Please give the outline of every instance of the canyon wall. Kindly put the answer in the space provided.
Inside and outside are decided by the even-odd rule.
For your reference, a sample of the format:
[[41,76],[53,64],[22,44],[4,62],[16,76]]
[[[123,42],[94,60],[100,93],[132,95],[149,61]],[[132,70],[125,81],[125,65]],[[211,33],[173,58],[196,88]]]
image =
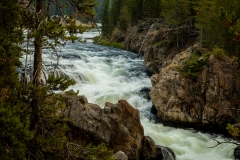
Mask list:
[[197,32],[192,26],[184,26],[177,28],[169,29],[161,22],[156,22],[137,26],[127,29],[129,30],[120,36],[124,41],[126,49],[136,52],[144,56],[145,65],[148,71],[152,72],[151,80],[152,84],[152,88],[150,92],[150,96],[153,104],[157,111],[157,116],[160,121],[172,124],[219,132],[226,131],[226,127],[227,123],[235,123],[238,118],[240,111],[240,68],[238,62],[233,59],[227,57],[221,58],[209,54],[201,70],[197,72],[197,76],[193,79],[186,76],[186,73],[179,71],[179,67],[182,67],[193,55],[194,50],[200,48],[197,42]]

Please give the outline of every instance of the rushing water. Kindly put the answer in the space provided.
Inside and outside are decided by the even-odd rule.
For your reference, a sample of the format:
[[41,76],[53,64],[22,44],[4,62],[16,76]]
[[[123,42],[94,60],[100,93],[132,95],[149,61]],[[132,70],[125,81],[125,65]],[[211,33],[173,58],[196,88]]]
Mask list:
[[[166,146],[172,148],[176,155],[178,160],[224,160],[233,159],[233,151],[236,146],[232,144],[223,144],[213,148],[208,148],[217,144],[212,138],[222,142],[231,140],[218,135],[214,135],[206,134],[192,130],[177,129],[175,128],[163,126],[162,124],[156,124],[151,120],[153,116],[150,111],[152,105],[151,101],[147,100],[145,95],[140,92],[142,89],[151,88],[151,84],[150,79],[147,75],[143,62],[143,58],[134,53],[93,44],[91,38],[99,34],[98,30],[92,30],[83,34],[82,37],[88,39],[86,43],[73,43],[69,42],[65,47],[60,50],[61,57],[59,62],[60,66],[54,72],[54,74],[68,77],[73,79],[78,83],[68,89],[79,90],[79,93],[86,96],[89,102],[97,104],[103,107],[106,102],[118,103],[116,102],[120,99],[126,99],[131,105],[140,110],[141,116],[141,122],[144,128],[144,133],[152,138],[156,144]],[[55,63],[56,58],[45,49],[43,56],[46,71]]]

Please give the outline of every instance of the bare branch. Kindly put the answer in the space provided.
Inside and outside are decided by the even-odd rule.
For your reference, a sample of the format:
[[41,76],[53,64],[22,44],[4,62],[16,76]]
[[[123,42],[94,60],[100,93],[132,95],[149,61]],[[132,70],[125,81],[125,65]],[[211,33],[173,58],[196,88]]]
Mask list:
[[211,147],[206,147],[209,148],[213,148],[217,147],[217,146],[222,144],[227,143],[238,145],[240,145],[240,143],[232,142],[229,141],[225,142],[219,142],[218,140],[214,139],[212,139],[218,143],[216,145]]

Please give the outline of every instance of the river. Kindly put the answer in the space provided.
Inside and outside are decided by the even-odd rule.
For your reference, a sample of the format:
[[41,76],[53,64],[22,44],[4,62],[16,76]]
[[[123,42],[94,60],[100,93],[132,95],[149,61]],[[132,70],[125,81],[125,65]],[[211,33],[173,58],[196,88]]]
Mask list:
[[[87,43],[74,43],[68,42],[65,47],[59,50],[61,56],[59,62],[60,66],[54,71],[55,75],[65,76],[75,80],[76,84],[68,89],[79,90],[79,95],[85,95],[90,103],[94,103],[103,107],[106,102],[118,103],[116,102],[120,99],[125,99],[134,107],[140,110],[141,116],[141,122],[144,128],[144,133],[152,138],[156,144],[166,146],[172,148],[176,155],[178,160],[228,160],[233,159],[233,151],[236,145],[230,144],[223,144],[213,148],[208,148],[217,144],[216,141],[212,140],[214,138],[220,142],[233,141],[220,135],[208,134],[193,130],[194,129],[181,129],[169,127],[154,123],[153,116],[150,111],[152,105],[151,101],[147,99],[144,93],[140,92],[142,89],[151,88],[150,78],[147,76],[142,57],[131,52],[98,45],[92,43],[92,37],[99,35],[98,30],[94,29],[82,34],[83,39],[87,39]],[[46,71],[55,63],[56,57],[47,50],[43,50],[43,59]]]

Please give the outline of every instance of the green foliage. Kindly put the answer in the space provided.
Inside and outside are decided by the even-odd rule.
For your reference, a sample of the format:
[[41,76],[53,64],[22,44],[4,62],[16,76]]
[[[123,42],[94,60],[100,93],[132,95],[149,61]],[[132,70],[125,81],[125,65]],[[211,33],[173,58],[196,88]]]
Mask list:
[[[30,122],[29,124],[29,115],[25,116],[23,111],[27,108],[22,106],[22,102],[20,101],[6,101],[5,99],[1,99],[0,102],[0,151],[1,159],[24,159],[26,155],[27,151],[27,142],[31,140],[33,137],[33,131],[32,133],[29,129]],[[17,99],[12,93],[8,96],[13,96]],[[18,104],[14,104],[14,102],[18,102]]]
[[227,128],[226,128],[231,136],[233,136],[234,139],[235,137],[235,139],[240,136],[240,132],[239,128],[235,127],[233,127],[235,126],[228,123],[227,126]]
[[224,51],[224,50],[218,47],[215,47],[212,52],[212,53],[214,56],[215,57],[223,60],[223,58],[224,60],[227,56]]
[[102,39],[102,35],[100,35],[93,38],[94,43],[97,43]]
[[143,18],[143,0],[131,0],[127,2],[127,7],[130,14],[131,20],[131,24],[137,24],[139,20],[142,20]]
[[156,47],[164,47],[165,46],[170,42],[166,39],[165,39],[161,41],[156,43],[156,45],[155,43]]
[[127,6],[123,6],[123,9],[122,7],[121,12],[119,17],[118,28],[122,31],[126,31],[131,24],[131,17],[128,15],[130,14],[128,10]]
[[196,17],[195,15],[196,21],[196,27],[200,29],[200,34],[202,41],[202,45],[211,49],[216,45],[223,49],[230,55],[239,56],[240,47],[239,42],[239,29],[240,15],[239,17],[240,9],[240,2],[237,0],[214,0],[210,1],[204,0],[203,1],[199,1],[195,3]]
[[104,0],[105,3],[104,4],[103,10],[102,21],[102,35],[104,36],[108,35],[109,21],[109,0]]
[[161,4],[160,5],[161,1],[159,0],[143,0],[142,10],[143,14],[143,17],[146,18],[158,18],[160,16],[161,10],[160,6]]
[[94,159],[103,160],[114,160],[114,158],[112,158],[113,152],[113,151],[108,149],[106,145],[103,143],[99,144],[98,146],[94,146],[90,144],[87,147],[90,151],[86,157],[87,157],[86,160],[96,160]]
[[97,36],[93,38],[94,42],[95,43],[106,46],[109,46],[110,47],[123,49],[124,47],[124,43],[120,42],[111,42],[110,40],[102,38],[102,36]]
[[162,0],[162,14],[166,19],[167,23],[171,26],[175,27],[184,24],[182,23],[186,23],[187,20],[190,20],[190,1],[188,0]]
[[124,44],[120,42],[111,42],[108,40],[104,40],[99,43],[100,44],[106,46],[110,46],[110,47],[123,49],[124,48]]
[[[177,68],[179,71],[184,72],[185,76],[189,77],[187,78],[196,79],[199,75],[199,71],[200,73],[203,69],[203,67],[206,63],[208,59],[209,55],[209,54],[204,53],[203,55],[200,51],[204,49],[196,49],[192,54],[190,58],[183,64],[183,66]],[[199,54],[200,52],[202,54]]]
[[77,83],[75,81],[70,79],[71,80],[68,80],[62,77],[55,77],[51,75],[50,74],[47,81],[47,85],[48,85],[50,89],[55,90],[59,90],[57,89],[63,90],[67,89],[70,85],[73,85]]

